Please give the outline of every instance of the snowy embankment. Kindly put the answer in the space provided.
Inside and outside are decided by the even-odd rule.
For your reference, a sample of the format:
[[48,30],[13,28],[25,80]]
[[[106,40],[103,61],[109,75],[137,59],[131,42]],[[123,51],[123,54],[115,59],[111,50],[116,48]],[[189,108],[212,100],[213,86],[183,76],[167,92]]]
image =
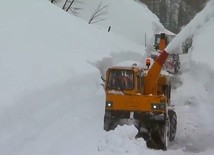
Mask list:
[[177,109],[179,117],[178,122],[179,122],[178,126],[177,143],[185,149],[190,151],[199,152],[209,149],[213,148],[214,135],[212,131],[214,127],[213,112],[214,108],[213,103],[214,99],[213,95],[214,91],[214,86],[213,82],[214,70],[213,66],[214,64],[212,60],[213,56],[212,45],[211,41],[213,37],[213,33],[214,20],[212,19],[209,24],[200,29],[193,39],[193,46],[190,53],[184,57],[183,62],[183,66],[181,78],[183,82],[182,86],[176,90],[175,90],[173,99],[176,104]]
[[[168,32],[159,21],[158,17],[149,10],[146,5],[143,4],[133,0],[96,0],[84,0],[84,2],[80,3],[74,1],[73,7],[81,8],[83,10],[78,11],[78,17],[82,18],[88,22],[91,16],[100,4],[103,8],[103,6],[107,6],[101,14],[97,19],[101,19],[91,25],[95,25],[104,31],[108,30],[109,26],[111,26],[110,31],[137,43],[144,46],[144,45],[149,43],[149,39],[154,36],[155,33],[164,32]],[[54,4],[58,5],[61,9],[62,8],[66,0],[62,0]],[[69,10],[68,13],[72,13]]]
[[[175,143],[168,151],[159,151],[146,148],[145,142],[141,139],[135,139],[136,129],[132,126],[117,127],[115,131],[107,132],[103,132],[103,119],[105,99],[101,84],[99,68],[103,72],[106,68],[109,65],[129,60],[139,61],[144,58],[143,53],[144,47],[134,43],[120,36],[97,29],[93,26],[87,24],[87,22],[67,14],[57,7],[51,5],[49,1],[43,0],[25,0],[14,2],[8,0],[1,3],[0,8],[1,16],[0,31],[0,75],[0,150],[0,154],[5,155],[48,155],[59,154],[63,155],[72,154],[82,155],[89,154],[134,154],[166,154],[170,155],[175,154],[194,154],[195,151],[201,154],[213,154],[211,141],[213,137],[213,133],[209,133],[214,126],[213,122],[210,118],[213,110],[212,101],[213,89],[211,79],[214,69],[207,66],[212,64],[212,60],[204,64],[197,60],[197,54],[201,53],[200,48],[201,42],[203,42],[203,46],[213,55],[208,47],[212,45],[205,42],[203,38],[211,38],[213,34],[212,28],[213,23],[194,37],[194,43],[192,52],[188,55],[191,61],[184,61],[181,78],[183,81],[183,85],[172,93],[178,114],[179,128]],[[204,71],[201,75],[197,72],[196,67]],[[153,33],[152,27],[147,27],[149,33]],[[149,12],[146,8],[144,15]]]
[[[204,9],[178,34],[178,38],[174,40],[170,46],[165,50],[174,51],[172,50],[183,38],[183,40],[189,36],[193,36],[193,43],[192,47],[187,55],[182,55],[182,73],[180,77],[182,81],[182,86],[176,90],[174,90],[173,101],[176,105],[178,116],[178,132],[175,144],[172,148],[181,148],[185,151],[190,152],[198,152],[202,154],[212,154],[214,145],[213,143],[214,139],[214,135],[212,131],[214,127],[214,121],[212,118],[214,107],[213,103],[214,97],[213,98],[214,88],[213,80],[214,72],[214,64],[212,59],[213,57],[212,43],[214,31],[213,32],[214,20],[214,2],[210,1]],[[211,149],[211,151],[207,150]]]
[[0,86],[0,154],[8,155],[19,155],[29,154],[33,155],[62,154],[94,154],[98,151],[98,147],[100,136],[103,132],[104,92],[102,88],[99,70],[88,62],[94,62],[104,57],[110,57],[110,53],[126,51],[134,51],[141,54],[144,48],[119,36],[99,30],[93,26],[89,25],[84,21],[70,15],[53,5],[49,1],[39,0],[23,0],[20,2],[3,1],[0,6],[1,17],[0,30],[0,55]]

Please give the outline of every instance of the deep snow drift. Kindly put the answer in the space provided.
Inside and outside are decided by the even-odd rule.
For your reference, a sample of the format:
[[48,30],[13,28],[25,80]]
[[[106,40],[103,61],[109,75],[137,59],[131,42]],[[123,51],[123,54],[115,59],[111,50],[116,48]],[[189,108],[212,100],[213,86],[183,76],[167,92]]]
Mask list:
[[[144,47],[127,39],[126,34],[122,37],[122,30],[120,36],[116,34],[107,32],[99,29],[94,25],[88,25],[87,21],[81,20],[68,14],[45,0],[30,0],[14,1],[8,0],[1,3],[0,8],[1,16],[0,31],[0,55],[1,53],[0,62],[0,96],[0,154],[7,155],[59,155],[76,154],[80,155],[91,154],[146,154],[150,155],[159,154],[195,154],[195,152],[208,155],[213,154],[213,139],[214,135],[212,131],[214,124],[212,117],[214,106],[212,105],[214,88],[213,87],[212,79],[214,72],[213,63],[210,57],[213,57],[211,40],[214,33],[213,31],[214,21],[201,27],[197,34],[193,39],[193,46],[189,54],[182,56],[182,73],[178,76],[182,81],[182,85],[173,91],[172,96],[173,102],[176,106],[176,110],[178,114],[178,132],[174,144],[170,146],[168,151],[151,150],[147,148],[143,139],[134,139],[137,132],[134,126],[128,126],[118,127],[115,131],[107,132],[103,132],[103,126],[104,104],[105,98],[103,89],[101,85],[100,70],[102,75],[108,66],[129,61],[136,61],[143,66],[144,52]],[[136,6],[135,2],[130,2],[126,0],[124,4],[135,10]],[[149,34],[153,34],[154,32],[152,27],[145,27]],[[150,16],[151,13],[145,7],[143,14]],[[131,14],[127,13],[127,17]]]

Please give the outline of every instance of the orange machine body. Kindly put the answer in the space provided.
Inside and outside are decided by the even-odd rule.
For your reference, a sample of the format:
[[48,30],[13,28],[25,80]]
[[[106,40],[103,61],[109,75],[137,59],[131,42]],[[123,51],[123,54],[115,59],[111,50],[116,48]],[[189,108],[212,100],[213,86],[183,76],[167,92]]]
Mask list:
[[[137,68],[129,67],[115,67],[108,69],[106,77],[108,82],[105,87],[106,93],[106,110],[124,111],[149,112],[165,112],[167,106],[170,102],[170,83],[168,77],[164,75],[160,75],[161,67],[166,59],[168,55],[164,50],[153,64],[149,70],[145,70]],[[131,73],[131,78],[133,85],[128,89],[124,89],[113,87],[111,83],[111,76],[119,71],[124,72],[124,71]],[[160,104],[165,108],[154,109],[152,104]]]

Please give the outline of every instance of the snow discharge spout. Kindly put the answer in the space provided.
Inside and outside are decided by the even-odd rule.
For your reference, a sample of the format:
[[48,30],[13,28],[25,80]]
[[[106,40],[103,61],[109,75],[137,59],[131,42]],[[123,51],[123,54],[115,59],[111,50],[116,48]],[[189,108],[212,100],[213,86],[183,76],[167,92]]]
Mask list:
[[176,48],[180,46],[187,38],[193,36],[203,25],[208,23],[208,22],[214,18],[214,1],[212,0],[210,1],[209,1],[204,9],[200,12],[191,20],[189,24],[184,27],[176,36],[172,41],[166,48],[165,51],[167,51],[167,53],[174,53],[176,52]]

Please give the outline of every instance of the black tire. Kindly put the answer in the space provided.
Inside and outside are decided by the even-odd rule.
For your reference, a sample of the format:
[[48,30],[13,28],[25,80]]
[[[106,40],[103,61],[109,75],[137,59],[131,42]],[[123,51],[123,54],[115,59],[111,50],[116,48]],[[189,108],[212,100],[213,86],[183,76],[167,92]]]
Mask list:
[[104,130],[107,131],[113,130],[117,127],[118,123],[118,119],[106,117],[104,117]]
[[177,116],[175,112],[176,111],[170,110],[168,112],[170,124],[170,125],[169,140],[172,141],[174,140],[176,134],[177,126]]
[[110,131],[111,129],[111,125],[112,123],[110,118],[104,118],[104,130],[106,131]]
[[167,150],[168,144],[168,123],[164,122],[160,122],[158,123],[152,128],[150,134],[151,132],[151,138],[148,142],[147,140],[147,147],[155,149]]

